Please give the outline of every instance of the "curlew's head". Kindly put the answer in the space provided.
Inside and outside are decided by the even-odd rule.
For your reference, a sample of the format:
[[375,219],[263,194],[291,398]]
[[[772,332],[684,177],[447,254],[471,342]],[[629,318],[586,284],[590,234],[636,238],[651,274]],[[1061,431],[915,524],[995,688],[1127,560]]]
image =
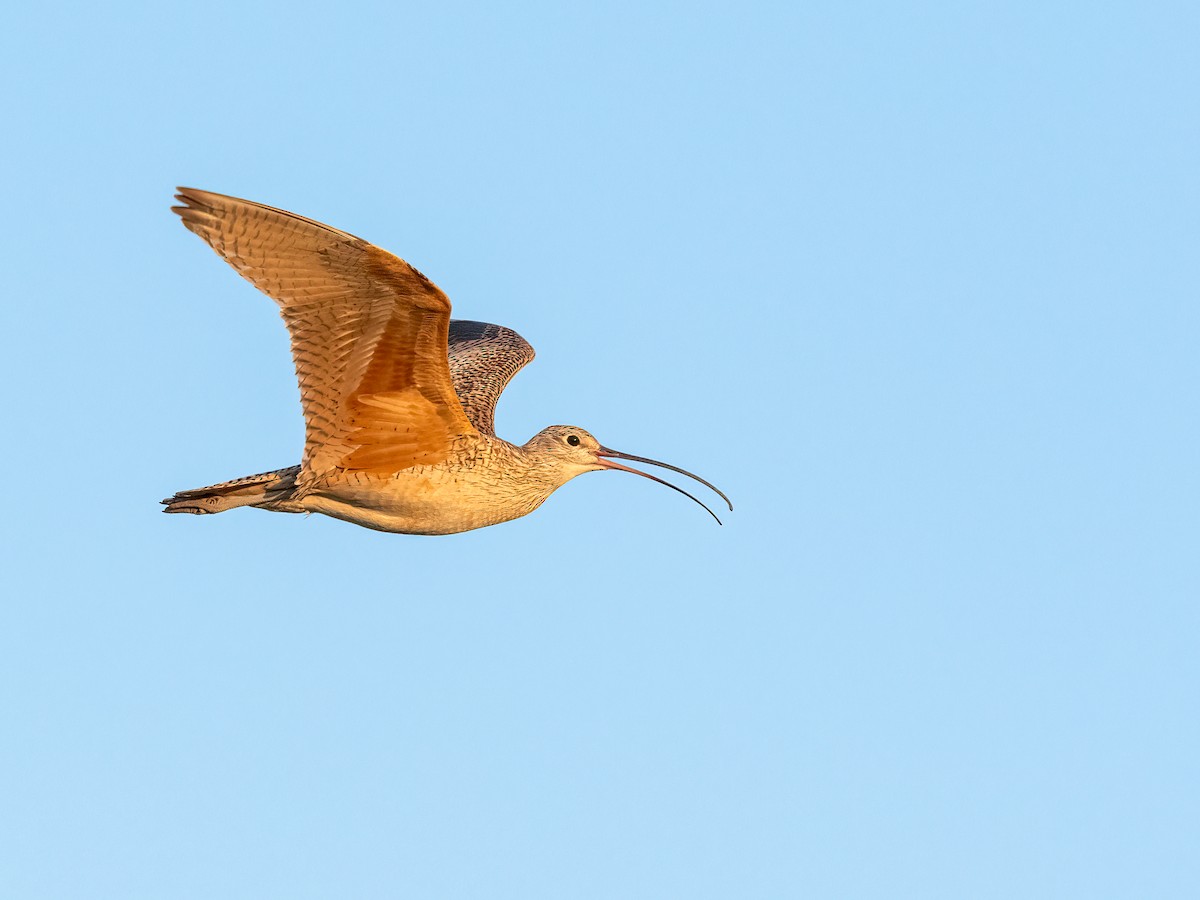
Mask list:
[[652,459],[621,453],[603,446],[587,431],[573,426],[555,425],[544,429],[527,442],[522,449],[539,460],[540,464],[552,467],[560,475],[562,483],[586,472],[613,469],[639,475],[666,486],[688,497],[701,506],[720,524],[719,518],[700,500],[677,486],[655,476],[615,461],[619,459],[658,466],[690,477],[717,493],[732,511],[732,504],[723,492],[707,481],[679,467]]

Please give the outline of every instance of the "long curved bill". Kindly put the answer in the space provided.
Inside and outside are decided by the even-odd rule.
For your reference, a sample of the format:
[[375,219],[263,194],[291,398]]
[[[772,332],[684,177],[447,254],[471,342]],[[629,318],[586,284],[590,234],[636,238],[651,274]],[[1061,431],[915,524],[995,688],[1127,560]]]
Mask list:
[[626,454],[601,446],[598,451],[598,462],[604,467],[636,474],[666,486],[686,496],[704,508],[718,523],[722,524],[716,514],[705,504],[693,495],[673,484],[648,473],[617,463],[613,459],[621,459],[653,465],[674,471],[687,476],[704,485],[719,495],[732,511],[733,507],[731,502],[725,494],[709,482],[690,472],[679,467],[649,458]]

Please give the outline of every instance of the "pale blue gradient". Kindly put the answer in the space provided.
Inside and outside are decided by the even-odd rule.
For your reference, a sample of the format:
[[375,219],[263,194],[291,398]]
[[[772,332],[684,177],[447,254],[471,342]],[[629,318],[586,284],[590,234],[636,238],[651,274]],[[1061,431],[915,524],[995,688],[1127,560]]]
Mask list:
[[[68,7],[23,3],[2,27],[4,598],[0,606],[0,897],[27,900],[307,900],[311,898],[1184,898],[1200,896],[1200,476],[1200,56],[1196,5],[1128,3],[251,5]],[[167,212],[176,183],[245,196],[328,221],[406,257],[446,289],[461,316],[514,326],[540,351],[500,403],[500,433],[519,442],[551,422],[583,425],[612,447],[688,466],[727,490],[737,506],[722,529],[681,496],[630,475],[587,475],[519,522],[446,539],[381,535],[323,518],[241,511],[210,518],[163,517],[156,501],[174,491],[297,462],[303,432],[284,328],[273,308]]]

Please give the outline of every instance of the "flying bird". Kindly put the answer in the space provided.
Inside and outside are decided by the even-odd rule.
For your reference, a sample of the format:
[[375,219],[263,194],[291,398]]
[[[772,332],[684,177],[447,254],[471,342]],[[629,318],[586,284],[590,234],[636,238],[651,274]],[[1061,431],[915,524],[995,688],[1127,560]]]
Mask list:
[[450,319],[451,302],[435,284],[405,261],[357,237],[287,211],[207,191],[179,187],[173,211],[239,273],[277,303],[289,332],[306,428],[301,464],[178,493],[162,502],[166,513],[210,514],[244,506],[289,513],[316,512],[381,531],[415,534],[452,534],[508,521],[532,512],[563,484],[587,471],[616,470],[642,475],[689,497],[717,518],[710,508],[685,490],[617,460],[650,464],[686,475],[715,491],[733,509],[727,497],[709,482],[674,465],[605,448],[585,429],[557,424],[544,429],[520,446],[495,436],[494,413],[499,396],[515,374],[535,357],[533,347],[512,329],[488,323]]

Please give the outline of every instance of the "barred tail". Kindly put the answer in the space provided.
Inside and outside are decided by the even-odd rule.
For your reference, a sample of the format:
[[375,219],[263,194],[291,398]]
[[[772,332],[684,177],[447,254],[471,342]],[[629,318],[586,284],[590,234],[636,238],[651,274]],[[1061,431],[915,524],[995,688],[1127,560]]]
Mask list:
[[258,506],[280,511],[297,512],[302,510],[289,504],[300,467],[292,467],[245,477],[206,487],[181,491],[162,501],[165,513],[211,514],[243,506]]

